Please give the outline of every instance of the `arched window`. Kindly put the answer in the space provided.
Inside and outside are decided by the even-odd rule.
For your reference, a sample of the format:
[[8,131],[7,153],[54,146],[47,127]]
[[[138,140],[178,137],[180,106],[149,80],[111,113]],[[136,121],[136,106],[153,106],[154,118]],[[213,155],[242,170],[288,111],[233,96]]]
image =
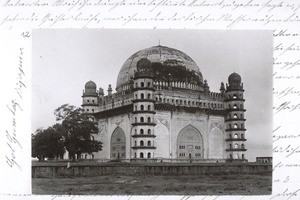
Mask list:
[[141,151],[140,156],[140,158],[144,158],[144,155]]
[[140,129],[140,133],[141,135],[144,134],[144,130],[142,129]]
[[234,124],[234,129],[237,129],[238,127],[238,125],[236,124]]
[[135,134],[137,134],[137,130],[135,128]]
[[151,146],[151,141],[149,140],[147,144],[149,145],[147,146]]
[[136,83],[135,85],[137,89],[138,85],[138,84]]
[[135,141],[135,146],[137,146],[137,141]]
[[144,93],[141,93],[141,99],[144,99]]
[[240,114],[240,118],[243,118],[243,114]]
[[237,97],[235,93],[233,96],[233,99],[236,99]]
[[147,132],[150,136],[151,133],[151,130],[149,128]]
[[242,155],[242,159],[245,159],[245,157],[243,153]]
[[238,138],[238,134],[234,134],[234,138]]
[[237,142],[234,146],[235,149],[238,149],[238,145]]
[[138,99],[138,97],[136,93],[135,95],[135,99]]
[[235,103],[233,107],[235,109],[237,109],[237,105]]
[[148,83],[148,87],[151,87],[151,83],[149,81]]
[[233,157],[231,153],[230,155],[230,159],[233,159]]
[[231,105],[229,103],[229,108],[231,108]]
[[229,134],[229,138],[232,138],[232,134]]
[[229,144],[229,148],[232,149],[232,144]]
[[241,144],[241,148],[244,149],[245,147],[245,145],[243,144]]
[[229,114],[229,119],[231,119],[231,114]]
[[151,158],[151,154],[152,153],[148,152],[148,158]]
[[144,146],[144,141],[142,140],[141,139],[140,144],[141,147]]
[[244,139],[244,134],[241,134],[241,138]]
[[151,100],[151,95],[150,94],[147,95],[149,100],[150,98]]
[[241,109],[243,109],[243,105],[241,103],[240,108]]
[[143,112],[144,108],[144,105],[141,105],[140,107],[140,111],[141,109]]
[[149,105],[148,104],[147,108],[150,112],[151,109],[151,106]]
[[237,114],[234,114],[234,118],[237,118]]
[[231,129],[231,124],[229,124],[229,128]]
[[151,120],[151,117],[148,117],[148,121],[150,124]]
[[141,82],[141,87],[144,87],[144,82]]
[[244,128],[244,124],[241,124],[241,128]]
[[140,122],[144,122],[144,118],[142,117],[140,117]]
[[135,151],[134,158],[137,158],[137,155]]

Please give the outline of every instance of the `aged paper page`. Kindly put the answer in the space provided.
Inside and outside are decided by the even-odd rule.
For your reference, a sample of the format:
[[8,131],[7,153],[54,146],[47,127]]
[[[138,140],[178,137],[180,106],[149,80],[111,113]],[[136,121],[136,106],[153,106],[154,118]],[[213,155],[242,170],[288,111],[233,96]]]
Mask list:
[[[300,105],[299,101],[300,87],[300,46],[300,2],[296,0],[283,1],[271,0],[247,0],[243,1],[217,0],[208,1],[202,0],[155,0],[151,1],[141,0],[137,1],[131,0],[59,0],[55,1],[39,0],[5,0],[0,2],[0,76],[2,97],[0,101],[1,115],[1,135],[0,154],[1,178],[0,199],[12,198],[25,199],[87,199],[87,197],[77,196],[31,196],[31,133],[30,129],[31,119],[31,51],[32,29],[59,29],[63,28],[84,29],[100,28],[107,29],[111,28],[132,29],[201,29],[258,30],[272,30],[274,38],[273,89],[273,177],[273,190],[272,195],[255,197],[251,196],[239,196],[231,197],[227,196],[189,197],[176,196],[169,198],[183,199],[300,199],[300,176],[299,169],[300,165],[299,144],[300,139],[299,124]],[[168,198],[155,196],[144,198],[153,199]],[[129,197],[114,197],[118,198],[131,198]],[[98,197],[89,197],[94,200]]]

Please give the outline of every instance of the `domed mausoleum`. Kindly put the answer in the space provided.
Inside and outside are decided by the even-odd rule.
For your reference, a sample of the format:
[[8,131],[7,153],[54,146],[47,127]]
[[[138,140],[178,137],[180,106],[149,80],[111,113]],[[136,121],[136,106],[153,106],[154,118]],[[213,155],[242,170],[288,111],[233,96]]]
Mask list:
[[228,84],[220,83],[220,92],[211,92],[208,85],[199,68],[192,58],[178,50],[160,45],[138,51],[127,59],[121,68],[117,78],[116,93],[109,84],[106,96],[102,88],[97,89],[96,84],[92,81],[87,81],[82,97],[83,101],[82,106],[85,113],[99,126],[99,133],[94,134],[93,138],[103,143],[103,150],[89,155],[82,155],[83,158],[108,159],[121,159],[134,162],[222,162],[247,161],[245,156],[246,148],[245,126],[244,91],[241,76],[235,72],[228,76]]

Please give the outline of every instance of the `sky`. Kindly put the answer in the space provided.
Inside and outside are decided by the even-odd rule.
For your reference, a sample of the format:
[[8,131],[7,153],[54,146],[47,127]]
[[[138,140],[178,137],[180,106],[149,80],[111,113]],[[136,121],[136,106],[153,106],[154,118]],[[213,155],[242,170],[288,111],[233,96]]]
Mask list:
[[272,156],[272,132],[273,128],[272,121],[272,80],[273,42],[272,31],[244,30],[176,30],[102,29],[38,29],[33,31],[32,56],[32,112],[31,117],[32,125],[31,130],[33,134],[37,128],[46,128],[56,123],[53,111],[62,104],[68,103],[79,107],[82,102],[81,96],[86,82],[92,80],[96,83],[98,88],[102,86],[106,95],[109,83],[115,90],[118,73],[126,59],[139,50],[154,46],[159,44],[180,50],[190,56],[199,67],[205,80],[206,78],[211,91],[219,92],[221,82],[227,83],[229,74],[235,72],[241,75],[245,91],[244,95],[246,114],[246,135],[247,141],[246,145],[248,149],[246,155],[250,161],[254,161],[256,156]]

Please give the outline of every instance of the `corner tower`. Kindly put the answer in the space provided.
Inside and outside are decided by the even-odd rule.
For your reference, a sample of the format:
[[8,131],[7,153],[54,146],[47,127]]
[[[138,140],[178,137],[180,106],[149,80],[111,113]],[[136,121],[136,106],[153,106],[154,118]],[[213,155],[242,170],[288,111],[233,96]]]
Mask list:
[[95,119],[93,115],[90,115],[95,112],[98,105],[99,99],[99,94],[97,90],[95,89],[97,88],[96,84],[92,81],[88,81],[85,85],[85,90],[83,91],[82,100],[82,107],[84,111],[84,113],[89,114],[90,114],[89,119],[92,119],[90,120],[95,121]]
[[155,125],[154,120],[154,116],[155,112],[154,110],[154,106],[153,91],[154,93],[153,78],[154,76],[151,63],[148,59],[142,58],[137,63],[137,70],[134,74],[134,82],[133,89],[134,91],[133,108],[132,139],[133,140],[132,147],[133,153],[131,158],[138,159],[146,159],[154,157],[154,152],[155,148],[154,141],[155,136],[154,133],[154,127]]
[[228,84],[226,84],[225,99],[226,119],[225,117],[226,129],[226,150],[227,158],[229,162],[240,161],[247,161],[245,157],[245,151],[247,150],[245,147],[246,138],[245,137],[245,121],[246,121],[244,113],[245,113],[244,104],[245,100],[243,96],[244,91],[243,87],[243,83],[241,81],[241,76],[236,73],[232,73],[228,78]]

